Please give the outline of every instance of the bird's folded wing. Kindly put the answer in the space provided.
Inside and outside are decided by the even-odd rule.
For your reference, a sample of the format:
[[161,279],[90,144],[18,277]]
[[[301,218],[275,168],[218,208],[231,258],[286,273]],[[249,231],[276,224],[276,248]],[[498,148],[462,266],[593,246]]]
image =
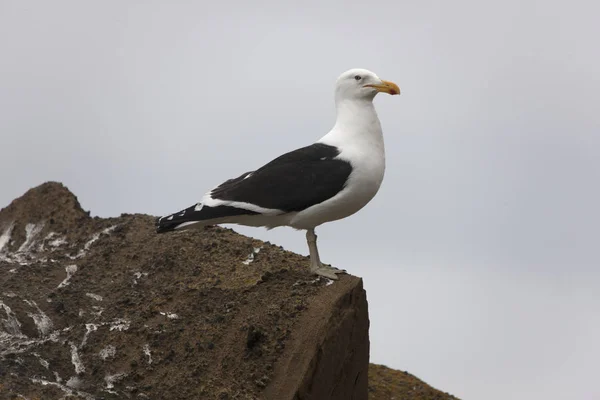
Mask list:
[[237,178],[228,180],[211,191],[208,195],[213,201],[218,201],[250,204],[265,209],[286,212],[300,211],[333,197],[345,187],[348,178],[352,171],[351,163],[336,158],[339,154],[337,147],[316,143],[285,154],[272,161],[254,172],[248,172]]

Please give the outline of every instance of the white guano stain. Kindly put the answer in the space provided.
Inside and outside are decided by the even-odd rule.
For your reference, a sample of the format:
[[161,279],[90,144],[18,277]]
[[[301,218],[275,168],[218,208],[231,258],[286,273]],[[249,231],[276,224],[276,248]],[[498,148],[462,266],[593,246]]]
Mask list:
[[91,298],[97,301],[103,301],[103,297],[102,296],[91,293],[86,293],[86,296]]
[[84,381],[80,378],[77,376],[71,376],[66,383],[66,387],[67,386],[73,389],[80,389],[83,387],[84,383]]
[[98,354],[100,358],[104,361],[105,361],[110,358],[113,358],[116,354],[116,347],[113,345],[108,345],[102,349]]
[[86,332],[85,332],[81,343],[79,347],[79,348],[83,348],[85,345],[87,341],[88,337],[91,332],[97,331],[98,327],[98,325],[91,323],[87,323],[89,324],[85,324],[86,330]]
[[48,245],[54,249],[55,249],[63,245],[67,244],[66,238],[64,237],[60,237],[55,239],[54,239],[49,242],[48,241]]
[[114,387],[114,383],[124,378],[128,374],[124,373],[115,373],[117,374],[110,375],[106,375],[104,379],[106,383],[106,389],[113,389]]
[[50,232],[41,240],[38,246],[37,250],[41,252],[45,251],[46,250],[45,245],[49,245],[51,247],[51,251],[55,251],[57,247],[61,245],[66,243],[66,241],[63,237],[55,239],[52,239],[58,235],[56,232]]
[[22,300],[31,307],[36,309],[37,312],[33,313],[27,313],[28,316],[32,318],[36,326],[41,337],[47,336],[52,330],[53,326],[52,320],[41,310],[35,301],[31,300]]
[[28,223],[25,228],[26,236],[25,241],[21,245],[17,251],[17,253],[28,253],[33,246],[35,242],[34,240],[36,236],[40,233],[43,228],[45,224],[43,223],[38,224]]
[[104,308],[103,307],[94,305],[92,308],[93,311],[90,311],[90,315],[91,314],[97,317],[100,317],[104,310]]
[[142,272],[139,271],[134,273],[133,285],[137,285],[138,284],[138,280],[142,278],[143,277],[147,277],[149,273],[145,272],[142,273]]
[[48,335],[39,339],[33,339],[21,333],[15,334],[10,334],[0,329],[0,357],[10,354],[20,354],[28,350],[34,346],[39,346],[49,341],[54,343],[58,342],[62,333],[70,331],[72,327],[67,327],[61,330],[55,330]]
[[0,327],[9,335],[19,336],[23,336],[20,329],[21,325],[16,316],[10,307],[0,300],[0,307],[4,309],[7,318],[0,318]]
[[120,318],[115,320],[110,323],[110,331],[116,330],[121,331],[128,330],[130,326],[130,321],[122,318]]
[[85,372],[85,366],[84,366],[78,353],[78,349],[76,345],[72,343],[70,344],[71,350],[71,359],[73,366],[74,364],[75,372],[76,374],[80,374],[84,372]]
[[148,364],[152,364],[152,358],[150,349],[149,344],[145,344],[143,347],[143,352],[148,358]]
[[5,230],[0,236],[0,252],[2,252],[5,246],[9,243],[14,226],[14,222],[13,221]]
[[44,368],[49,369],[49,362],[45,360],[37,353],[33,353],[33,355],[37,358],[40,363]]
[[118,225],[114,225],[112,226],[107,228],[93,235],[90,240],[87,241],[84,245],[83,249],[80,250],[77,254],[77,255],[70,257],[73,259],[77,259],[83,257],[84,257],[91,247],[93,243],[95,243],[101,236],[102,235],[106,235],[110,234],[113,230],[117,228]]
[[161,315],[165,316],[169,319],[179,319],[179,317],[176,313],[164,312],[160,312]]
[[93,396],[87,393],[83,392],[79,390],[72,389],[58,382],[51,382],[43,379],[35,378],[30,378],[31,382],[45,386],[54,386],[60,389],[68,395],[70,396],[74,396],[76,395],[82,397],[87,400],[94,400]]
[[244,265],[248,265],[254,261],[255,260],[255,256],[261,251],[262,247],[255,247],[257,248],[253,248],[253,250],[248,256],[246,260],[242,262]]
[[73,264],[65,267],[65,270],[67,274],[66,278],[57,286],[57,289],[64,287],[70,284],[70,280],[72,276],[76,273],[77,269],[77,265]]
[[11,335],[4,332],[0,331],[0,356],[3,356],[11,354],[18,354],[22,353],[32,346],[37,345],[41,342],[40,341],[31,339],[24,335]]
[[[10,263],[17,263],[20,265],[28,265],[31,261],[35,259],[33,252],[36,242],[35,240],[37,236],[42,230],[45,224],[43,222],[38,224],[28,223],[25,228],[25,233],[26,237],[24,242],[19,247],[16,252],[9,252],[7,246],[7,245],[11,243],[11,236],[15,226],[13,221],[4,231],[0,236],[0,261],[4,261]],[[10,272],[17,273],[17,269],[13,268]]]

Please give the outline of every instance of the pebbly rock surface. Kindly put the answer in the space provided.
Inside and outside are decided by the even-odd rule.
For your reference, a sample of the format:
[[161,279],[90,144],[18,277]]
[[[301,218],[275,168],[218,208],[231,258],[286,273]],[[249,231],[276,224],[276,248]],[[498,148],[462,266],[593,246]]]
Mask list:
[[49,182],[32,189],[0,211],[0,399],[299,399],[346,399],[365,400],[368,396],[369,324],[365,292],[360,279],[346,274],[337,282],[316,278],[307,271],[308,259],[275,246],[217,227],[156,236],[153,225],[155,217],[138,214],[109,218],[92,217],[82,209],[76,197],[60,183]]

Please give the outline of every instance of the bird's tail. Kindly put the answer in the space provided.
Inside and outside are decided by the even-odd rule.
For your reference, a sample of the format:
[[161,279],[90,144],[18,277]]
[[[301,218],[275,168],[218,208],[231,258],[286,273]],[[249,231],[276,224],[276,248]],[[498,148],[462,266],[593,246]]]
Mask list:
[[210,207],[199,203],[173,214],[158,218],[155,224],[157,233],[163,233],[181,229],[186,227],[210,225],[217,223],[225,218],[243,215],[253,215],[258,213],[252,211],[225,205],[221,205]]

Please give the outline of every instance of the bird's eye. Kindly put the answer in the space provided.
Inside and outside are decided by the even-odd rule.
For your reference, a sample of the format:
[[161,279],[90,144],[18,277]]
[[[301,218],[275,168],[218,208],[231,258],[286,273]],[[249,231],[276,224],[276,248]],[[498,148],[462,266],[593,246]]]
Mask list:
[[359,75],[357,75],[353,78],[357,81],[359,81],[363,78]]

